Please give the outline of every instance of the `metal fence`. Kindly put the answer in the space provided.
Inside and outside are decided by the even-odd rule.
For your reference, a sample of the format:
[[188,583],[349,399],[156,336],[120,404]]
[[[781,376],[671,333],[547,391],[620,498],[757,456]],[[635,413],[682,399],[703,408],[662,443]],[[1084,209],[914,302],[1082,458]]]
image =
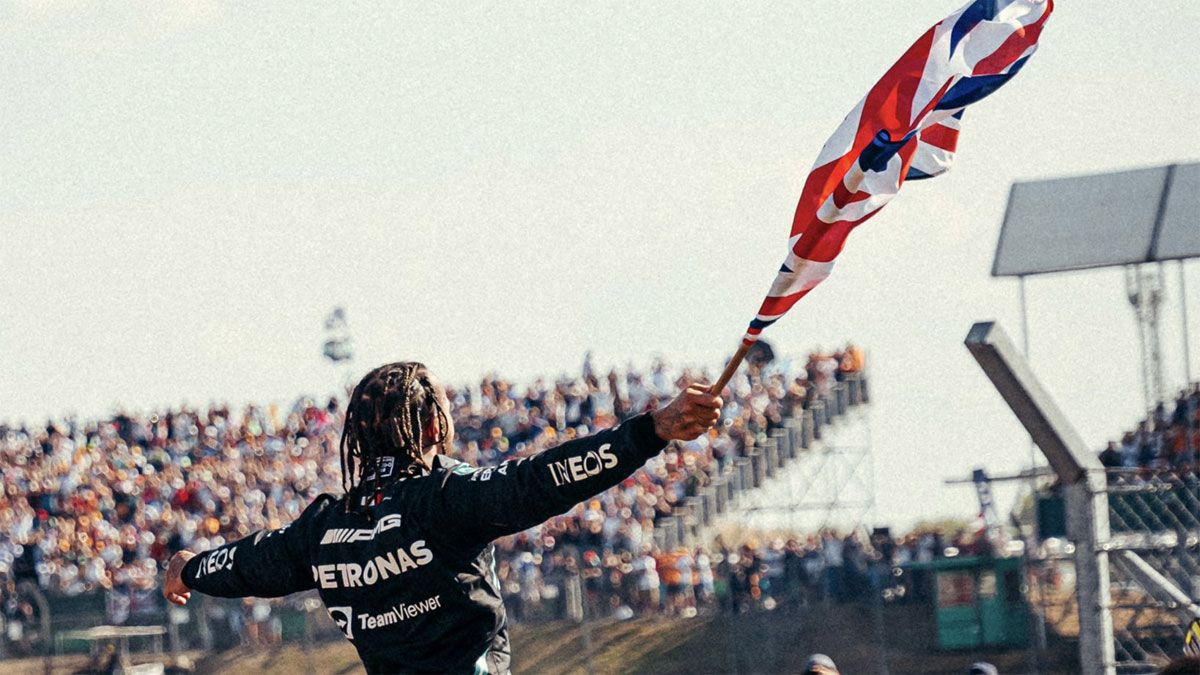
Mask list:
[[13,604],[32,603],[37,609],[33,612],[7,613],[0,618],[0,658],[39,657],[86,653],[94,646],[92,642],[71,635],[75,632],[103,625],[164,627],[165,635],[130,639],[130,651],[175,654],[188,650],[217,651],[246,644],[311,643],[327,639],[339,639],[342,634],[329,618],[315,592],[304,593],[280,600],[249,599],[235,600],[196,596],[187,607],[177,607],[166,603],[156,589],[95,591],[74,596],[47,596],[30,583],[19,589]]
[[[1115,648],[1119,664],[1129,664],[1130,670],[1151,666],[1181,656],[1187,624],[1196,616],[1196,606],[1189,600],[1200,596],[1200,476],[1192,472],[1133,470],[1108,472],[1108,495],[1110,527],[1112,534],[1108,548],[1116,554],[1111,556],[1112,600]],[[1170,593],[1172,587],[1181,593]]]
[[819,396],[798,416],[785,420],[782,426],[756,438],[744,455],[729,462],[710,484],[701,488],[696,495],[687,498],[672,516],[660,519],[655,527],[654,538],[659,549],[666,550],[708,542],[711,529],[718,517],[736,508],[745,492],[759,487],[820,442],[828,427],[854,407],[869,402],[867,381],[860,373],[848,374],[844,381],[836,382],[825,395]]
[[[1200,616],[1200,608],[1193,599],[1200,597],[1200,473],[1139,469],[1107,470],[1103,496],[1107,504],[1109,537],[1097,545],[1096,557],[1106,557],[1109,575],[1108,598],[1116,671],[1131,673],[1150,673],[1182,655],[1185,633],[1191,620]],[[1075,578],[1074,547],[1065,540],[1053,541],[1035,567],[1039,583],[1033,585],[1032,605],[1039,607],[1054,640],[1075,641],[1079,636],[1079,598],[1082,591]]]

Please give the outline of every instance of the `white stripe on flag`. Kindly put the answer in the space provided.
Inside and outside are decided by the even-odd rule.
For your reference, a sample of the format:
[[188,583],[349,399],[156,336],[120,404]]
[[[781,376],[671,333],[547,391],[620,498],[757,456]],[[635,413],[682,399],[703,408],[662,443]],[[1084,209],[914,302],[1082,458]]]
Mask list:
[[963,56],[969,68],[964,74],[970,74],[979,62],[991,56],[1014,33],[1038,21],[1045,14],[1046,4],[1035,0],[1025,0],[1020,2],[1015,2],[1002,10],[995,20],[982,22],[969,32],[969,38],[963,40],[958,44],[963,51]]
[[830,224],[841,221],[853,222],[858,221],[887,204],[898,191],[902,159],[898,153],[891,157],[884,172],[863,171],[857,162],[853,163],[843,182],[850,194],[866,193],[871,195],[866,199],[851,203],[842,208],[836,206],[832,193],[818,209],[817,216],[821,221]]
[[915,168],[930,177],[938,176],[948,171],[952,165],[955,154],[935,146],[920,142],[911,163],[911,168]]
[[[826,262],[818,262],[797,258],[793,253],[788,256],[787,265],[792,268],[792,272],[781,271],[777,276],[770,289],[769,295],[776,297],[788,296],[803,291],[811,290],[830,275],[834,264],[832,261]],[[783,315],[781,314],[772,316],[768,315],[758,315],[759,320],[768,321]]]
[[846,117],[823,147],[813,165],[814,169],[840,158],[851,150],[859,128],[866,98],[864,97]]

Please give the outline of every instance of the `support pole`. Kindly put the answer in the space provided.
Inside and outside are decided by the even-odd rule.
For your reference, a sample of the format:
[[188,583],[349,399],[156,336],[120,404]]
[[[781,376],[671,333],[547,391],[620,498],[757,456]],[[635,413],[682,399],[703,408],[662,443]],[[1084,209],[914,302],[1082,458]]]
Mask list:
[[1075,544],[1076,585],[1078,598],[1080,664],[1082,672],[1090,675],[1103,673],[1107,675],[1115,673],[1115,655],[1114,632],[1111,611],[1111,583],[1109,554],[1101,548],[1110,534],[1107,494],[1103,491],[1105,487],[1105,475],[1103,470],[1086,472],[1084,479],[1068,487],[1067,494],[1069,532]]
[[[1190,356],[1190,344],[1187,289],[1186,284],[1185,261],[1180,259],[1178,267],[1180,294],[1183,348],[1184,386],[1191,384],[1192,371]],[[1196,430],[1189,424],[1187,428],[1187,449],[1190,457],[1195,458],[1195,454],[1200,448],[1200,441]],[[1188,420],[1195,419],[1196,412],[1195,405],[1189,402],[1193,399],[1189,398]]]
[[1192,369],[1190,355],[1190,346],[1188,304],[1185,269],[1185,260],[1180,260],[1178,266],[1182,330],[1183,350],[1184,383],[1187,384],[1191,382]]
[[[1032,503],[1032,521],[1025,544],[1023,555],[1027,571],[1033,567],[1031,563],[1040,542],[1040,508],[1037,496],[1037,446],[1031,439],[1028,445],[1029,449],[1028,465],[1030,470],[1028,485],[1029,492]],[[1046,649],[1047,643],[1046,611],[1045,596],[1039,574],[1033,578],[1039,605],[1038,611],[1031,612],[1035,639],[1030,641],[1030,657],[1031,669],[1035,675],[1040,674],[1040,664],[1037,651]],[[1026,275],[1018,276],[1023,350],[1026,361],[1030,361],[1030,350],[1031,339],[1028,318]]]
[[993,322],[981,322],[972,327],[965,341],[968,350],[1044,454],[1061,482],[1068,486],[1070,533],[1074,542],[1080,629],[1080,671],[1086,675],[1115,675],[1115,650],[1111,612],[1111,596],[1108,553],[1105,547],[1110,537],[1105,472],[1098,459],[1070,424],[1003,331]]
[[746,343],[744,340],[726,366],[722,374],[710,389],[710,393],[715,396],[720,394],[731,379],[744,359],[752,343]]
[[1027,297],[1026,288],[1026,277],[1023,275],[1018,277],[1020,301],[1020,309],[1023,344],[1023,352],[1026,359],[1030,359],[1030,334],[1028,322]]
[[1179,612],[1189,621],[1200,617],[1200,606],[1194,601],[1172,581],[1163,575],[1134,551],[1126,550],[1118,554],[1126,563],[1129,571],[1142,585],[1149,593],[1161,602],[1176,604]]
[[1189,334],[1188,315],[1188,285],[1187,274],[1184,274],[1184,261],[1180,261],[1180,315],[1183,320],[1183,383],[1192,383],[1192,347],[1192,338]]

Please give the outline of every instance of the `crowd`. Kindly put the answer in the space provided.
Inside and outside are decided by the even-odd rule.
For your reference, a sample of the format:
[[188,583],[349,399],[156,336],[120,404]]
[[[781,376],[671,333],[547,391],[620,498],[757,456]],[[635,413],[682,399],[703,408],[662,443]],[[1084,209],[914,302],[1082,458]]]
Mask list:
[[927,562],[949,555],[985,555],[986,539],[975,532],[959,532],[950,538],[935,530],[922,530],[897,538],[884,528],[865,538],[857,531],[843,534],[828,530],[802,538],[776,538],[761,543],[752,538],[738,546],[728,546],[718,540],[713,547],[679,548],[667,552],[646,546],[639,551],[607,549],[573,531],[560,534],[552,551],[530,551],[527,538],[509,541],[497,567],[511,616],[518,621],[530,618],[561,618],[570,614],[566,593],[573,577],[580,577],[589,615],[622,618],[655,613],[692,617],[703,610],[737,614],[760,610],[795,610],[815,604],[843,603],[871,600],[876,592],[889,601],[929,601],[933,588],[928,574],[899,571],[907,563]]
[[1131,469],[1192,471],[1197,468],[1197,458],[1200,451],[1200,382],[1180,392],[1171,405],[1160,401],[1150,416],[1139,424],[1137,430],[1125,433],[1120,442],[1110,441],[1108,445],[1099,455],[1102,464],[1108,469]]
[[[336,397],[324,403],[305,398],[289,408],[251,405],[236,413],[224,404],[202,410],[184,407],[146,414],[120,413],[102,421],[54,420],[42,426],[0,425],[0,578],[34,581],[51,594],[73,595],[96,589],[151,589],[162,565],[175,550],[212,548],[260,529],[283,527],[320,492],[341,493],[338,449],[343,403]],[[563,516],[500,543],[500,563],[511,581],[539,566],[552,573],[568,545],[596,559],[627,558],[645,567],[654,554],[652,527],[732,459],[849,373],[862,371],[864,355],[851,345],[832,353],[813,353],[802,367],[792,369],[777,361],[745,367],[726,392],[727,404],[717,430],[690,443],[672,446],[624,483]],[[450,389],[459,458],[483,466],[538,452],[570,438],[612,426],[669,398],[684,381],[705,375],[685,370],[673,376],[661,360],[646,372],[598,373],[588,358],[578,376],[549,381],[539,379],[523,388],[493,375],[472,386]]]

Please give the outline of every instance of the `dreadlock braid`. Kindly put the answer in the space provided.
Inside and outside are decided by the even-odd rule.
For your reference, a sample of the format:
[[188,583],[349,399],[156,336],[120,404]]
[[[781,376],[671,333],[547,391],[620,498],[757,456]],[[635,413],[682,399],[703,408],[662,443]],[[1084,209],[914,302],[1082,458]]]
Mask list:
[[[441,405],[426,366],[417,362],[399,362],[378,367],[366,375],[355,388],[348,403],[340,447],[343,487],[347,495],[346,510],[360,510],[366,504],[376,502],[386,486],[396,480],[401,473],[414,473],[432,468],[423,459],[424,449],[431,442],[439,444],[442,452],[446,452],[445,442],[449,435],[449,420]],[[435,422],[436,437],[425,437],[430,420]]]

